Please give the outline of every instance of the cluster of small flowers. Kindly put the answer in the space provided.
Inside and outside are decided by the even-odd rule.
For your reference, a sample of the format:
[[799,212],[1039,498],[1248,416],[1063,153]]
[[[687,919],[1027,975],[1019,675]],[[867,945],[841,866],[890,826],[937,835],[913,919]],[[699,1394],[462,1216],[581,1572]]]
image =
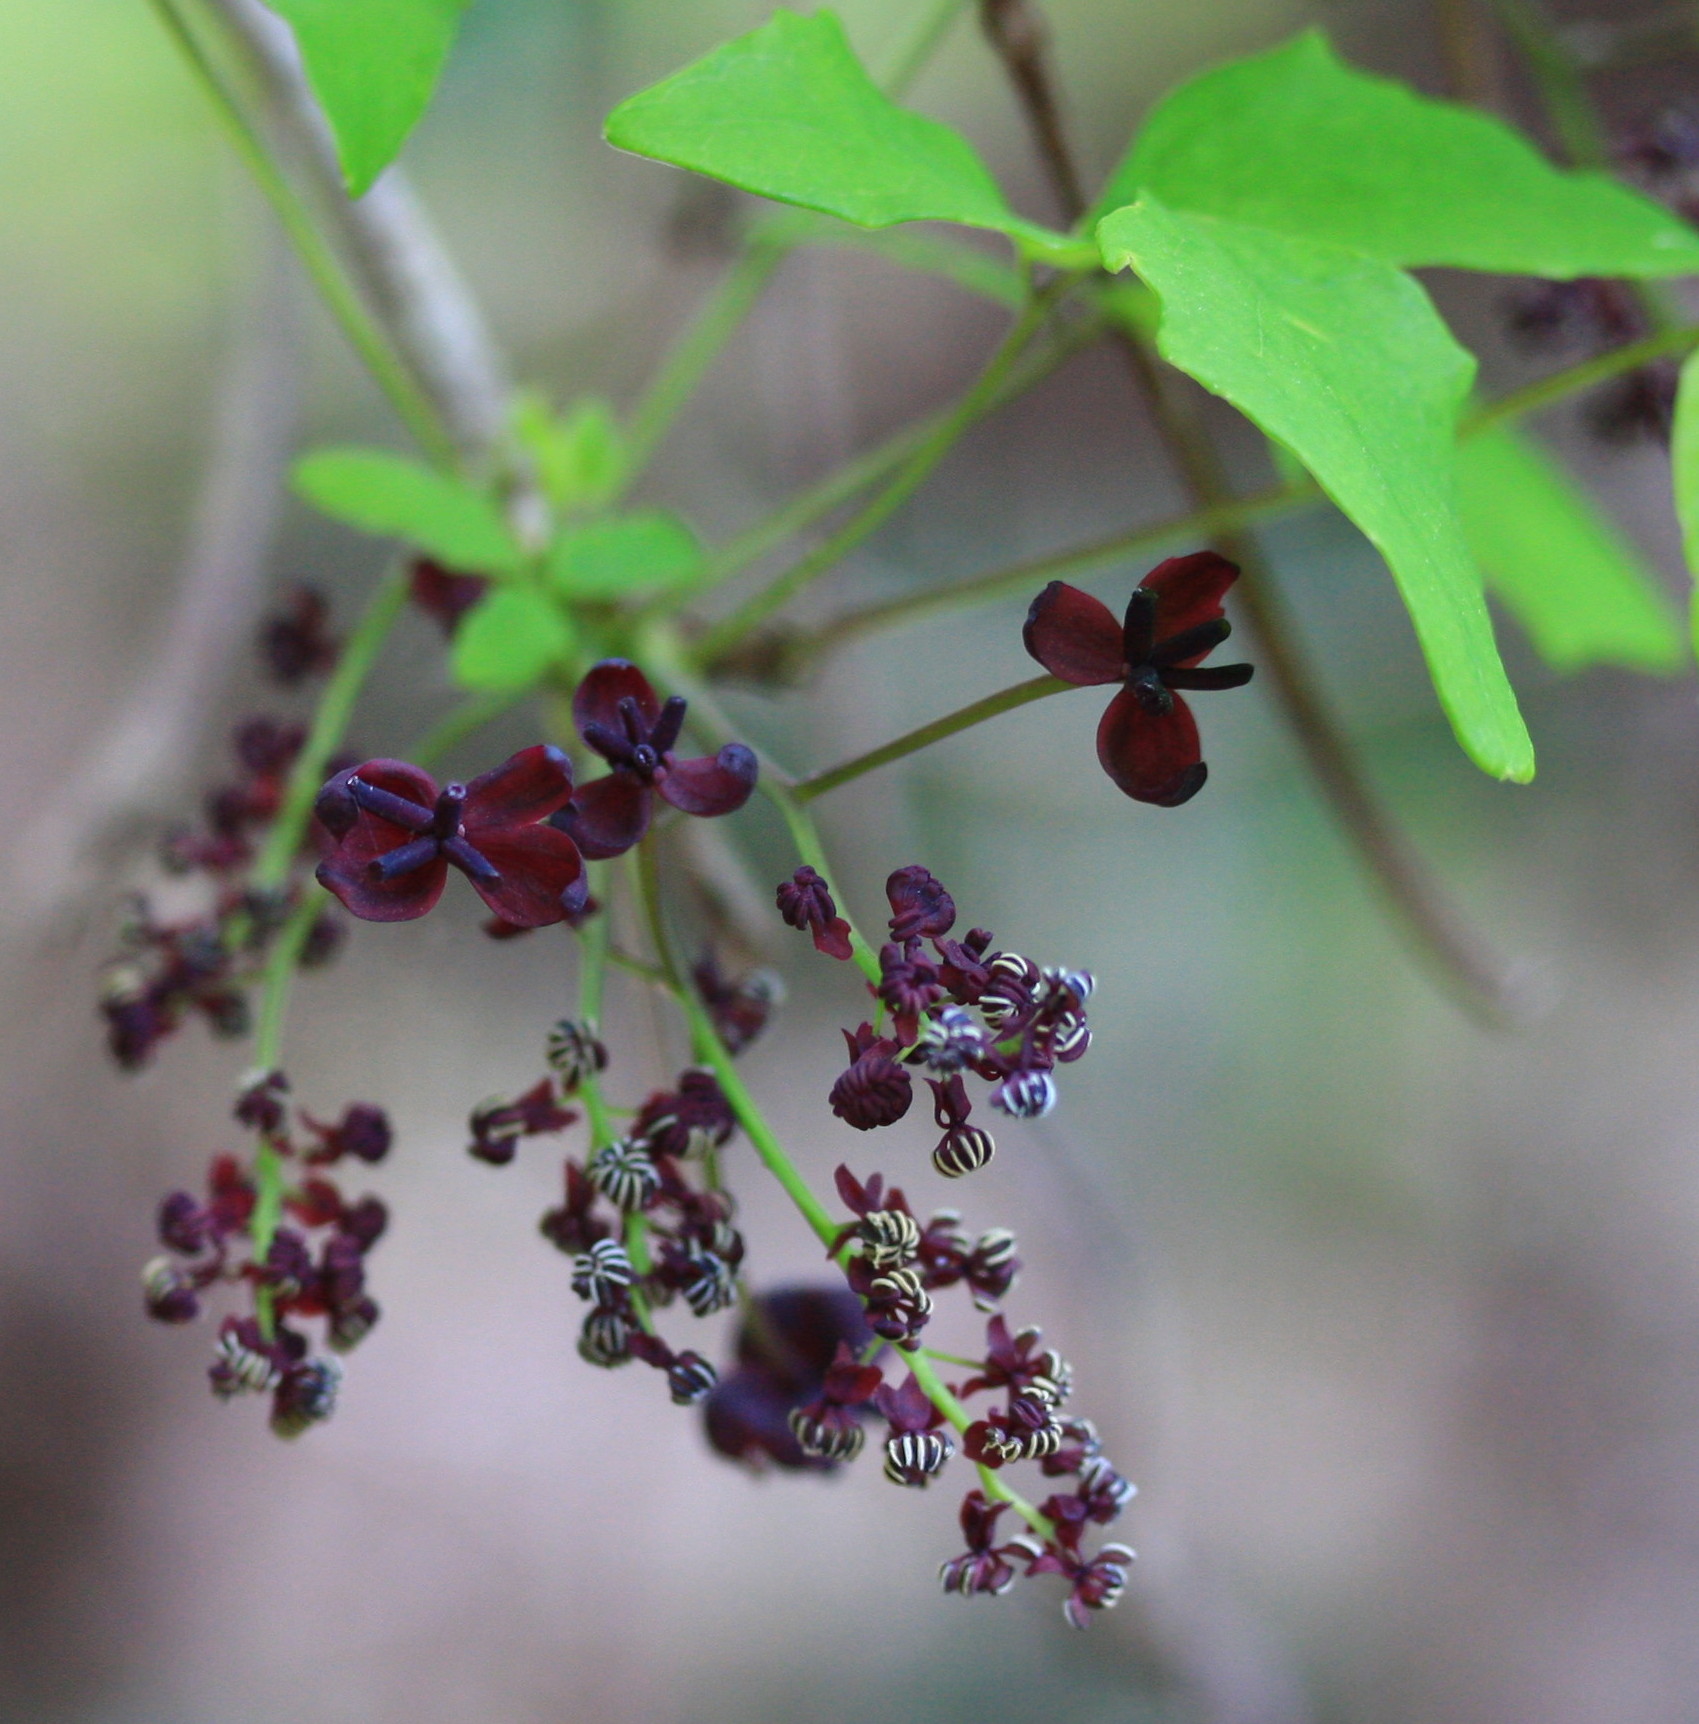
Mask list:
[[[201,876],[211,902],[200,914],[162,921],[146,895],[135,894],[119,934],[119,952],[105,970],[99,1000],[111,1053],[120,1066],[131,1071],[147,1063],[158,1044],[197,1012],[219,1036],[238,1037],[248,1032],[250,1017],[245,989],[296,899],[296,887],[271,895],[244,888],[239,879],[281,806],[289,771],[305,739],[303,726],[255,716],[237,726],[232,740],[239,776],[207,794],[204,827],[180,829],[168,835],[161,849],[161,863],[172,876]],[[328,910],[311,929],[300,960],[309,966],[327,962],[339,948],[344,930],[341,918]]]
[[[1086,971],[1043,969],[1017,952],[992,951],[993,934],[977,927],[960,940],[948,937],[957,917],[953,898],[933,875],[917,865],[897,870],[886,881],[891,937],[879,953],[880,979],[872,991],[890,1015],[894,1035],[883,1035],[869,1022],[844,1032],[851,1063],[833,1084],[829,1099],[833,1113],[860,1131],[887,1126],[906,1116],[914,1096],[908,1066],[925,1067],[942,1136],[933,1153],[934,1166],[944,1177],[958,1177],[986,1165],[996,1149],[991,1134],[970,1124],[971,1107],[962,1074],[969,1071],[992,1085],[990,1105],[1011,1117],[1030,1119],[1045,1116],[1056,1103],[1055,1067],[1081,1058],[1091,1042],[1084,1009],[1094,982]],[[778,888],[778,908],[788,925],[812,932],[817,949],[837,958],[851,955],[847,923],[839,916],[825,880],[806,866]]]
[[160,1203],[157,1232],[168,1253],[149,1261],[142,1274],[147,1314],[167,1324],[186,1324],[200,1315],[203,1295],[221,1282],[245,1288],[253,1309],[223,1318],[209,1378],[215,1394],[224,1400],[246,1392],[271,1394],[271,1429],[290,1437],[331,1416],[342,1372],[337,1358],[312,1355],[301,1321],[322,1318],[325,1341],[335,1354],[348,1352],[371,1331],[381,1312],[365,1288],[365,1256],[387,1228],[387,1209],[375,1195],[349,1201],[321,1170],[347,1159],[374,1165],[387,1155],[393,1138],[387,1116],[375,1105],[352,1103],[334,1125],[295,1109],[297,1140],[288,1126],[288,1080],[277,1070],[250,1078],[238,1098],[235,1114],[298,1177],[283,1190],[282,1210],[292,1223],[274,1227],[262,1251],[256,1238],[257,1184],[253,1169],[229,1153],[213,1158],[204,1200],[179,1189]]
[[[564,1160],[564,1201],[541,1217],[541,1232],[572,1260],[572,1290],[589,1304],[577,1348],[586,1362],[609,1369],[637,1358],[664,1372],[675,1404],[696,1404],[712,1390],[717,1376],[706,1358],[692,1350],[674,1351],[654,1330],[653,1313],[680,1299],[698,1319],[734,1304],[746,1245],[732,1221],[734,1202],[719,1184],[715,1157],[734,1132],[734,1115],[711,1071],[690,1068],[681,1074],[674,1089],[649,1095],[624,1134],[583,1159]],[[519,1137],[565,1129],[578,1115],[563,1104],[607,1065],[607,1053],[591,1026],[563,1020],[551,1031],[546,1048],[551,1073],[514,1101],[492,1100],[472,1113],[472,1155],[498,1165],[511,1160]]]
[[[832,1248],[843,1261],[849,1289],[785,1288],[751,1300],[738,1333],[733,1364],[706,1398],[705,1417],[708,1439],[718,1451],[753,1467],[831,1469],[854,1460],[865,1447],[864,1419],[884,1420],[883,1474],[899,1487],[926,1488],[958,1451],[943,1412],[909,1370],[898,1383],[888,1382],[881,1359],[887,1344],[912,1354],[938,1289],[962,1282],[985,1310],[1009,1290],[1018,1268],[1013,1235],[994,1228],[972,1243],[952,1211],[919,1225],[903,1195],[874,1174],[864,1183],[840,1167],[837,1187],[852,1215]],[[987,1475],[1021,1461],[1036,1462],[1047,1480],[1073,1479],[1072,1491],[1056,1490],[1038,1507],[1045,1533],[996,1544],[996,1523],[1007,1504],[972,1489],[960,1510],[968,1551],[942,1564],[941,1577],[946,1592],[1000,1594],[1012,1587],[1020,1563],[1027,1575],[1059,1574],[1070,1583],[1063,1614],[1076,1627],[1119,1600],[1133,1555],[1124,1545],[1108,1544],[1089,1554],[1083,1547],[1089,1528],[1117,1520],[1136,1490],[1107,1460],[1092,1422],[1062,1413],[1072,1387],[1072,1369],[1034,1328],[1012,1333],[999,1313],[986,1326],[986,1352],[968,1379],[950,1390],[960,1400],[1001,1393],[1002,1400],[960,1431],[961,1450]]]

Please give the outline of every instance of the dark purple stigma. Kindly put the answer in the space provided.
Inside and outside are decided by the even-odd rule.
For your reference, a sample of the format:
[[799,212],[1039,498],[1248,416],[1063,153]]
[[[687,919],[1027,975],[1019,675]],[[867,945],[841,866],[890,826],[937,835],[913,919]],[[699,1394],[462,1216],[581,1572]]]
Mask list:
[[623,735],[594,722],[582,726],[584,740],[612,765],[632,774],[649,785],[665,765],[666,758],[678,740],[687,708],[687,700],[675,695],[665,702],[652,728],[646,725],[635,697],[625,696],[617,704]]
[[467,793],[464,784],[450,782],[440,793],[433,812],[429,829],[430,835],[444,842],[463,835],[461,819]]
[[1160,672],[1152,665],[1145,663],[1134,668],[1126,685],[1146,712],[1153,715],[1165,715],[1173,710],[1173,697],[1163,682]]

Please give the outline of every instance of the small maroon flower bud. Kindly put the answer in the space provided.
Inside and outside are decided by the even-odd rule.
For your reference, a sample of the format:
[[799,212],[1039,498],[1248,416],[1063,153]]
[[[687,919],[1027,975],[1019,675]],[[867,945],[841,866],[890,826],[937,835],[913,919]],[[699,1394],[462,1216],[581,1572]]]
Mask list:
[[240,1393],[269,1391],[278,1383],[281,1373],[272,1347],[265,1342],[256,1320],[227,1318],[221,1329],[208,1375],[214,1394],[224,1401]]
[[920,1229],[913,1216],[904,1210],[874,1210],[862,1217],[857,1230],[863,1257],[874,1270],[886,1271],[903,1267],[914,1261],[919,1249]]
[[382,1201],[374,1196],[366,1196],[345,1210],[339,1222],[340,1231],[355,1242],[362,1251],[369,1251],[387,1228],[388,1212]]
[[825,880],[811,866],[802,866],[792,877],[777,888],[776,902],[781,917],[787,925],[798,930],[811,931],[815,948],[824,955],[843,960],[853,958],[849,924],[837,914],[836,905]]
[[900,942],[919,937],[937,938],[947,934],[955,922],[956,910],[953,900],[942,884],[923,867],[912,865],[893,872],[886,882],[886,893],[893,913],[890,924],[893,939]]
[[962,1177],[987,1165],[995,1153],[995,1144],[990,1134],[979,1128],[967,1125],[958,1125],[947,1130],[932,1152],[932,1162],[937,1172],[948,1179]]
[[161,1242],[170,1249],[185,1255],[196,1255],[210,1242],[213,1229],[213,1218],[188,1192],[175,1191],[162,1200],[158,1213],[157,1230]]
[[908,1073],[891,1057],[899,1045],[875,1036],[870,1025],[864,1024],[854,1033],[845,1032],[852,1063],[836,1080],[828,1097],[832,1112],[857,1130],[875,1129],[893,1124],[907,1112],[912,1100],[912,1084]]
[[270,1424],[274,1433],[283,1438],[294,1438],[314,1424],[327,1420],[333,1414],[343,1369],[335,1359],[325,1358],[300,1361],[288,1367],[275,1389]]
[[484,596],[490,586],[488,580],[480,576],[453,572],[431,559],[417,558],[410,569],[410,598],[418,608],[437,623],[446,638],[451,638],[461,617]]
[[1033,1119],[1045,1117],[1055,1106],[1057,1095],[1054,1079],[1047,1070],[1017,1070],[1004,1079],[991,1093],[990,1100],[993,1107],[1015,1118]]
[[1012,1288],[1020,1267],[1016,1254],[1017,1244],[1014,1234],[1006,1228],[993,1228],[982,1234],[969,1253],[964,1268],[964,1276],[974,1291],[976,1304],[982,1309],[990,1309]]
[[783,979],[773,970],[762,968],[734,981],[724,976],[711,952],[694,965],[692,979],[728,1052],[734,1056],[745,1050],[764,1030],[771,1016],[785,999]]
[[304,1238],[292,1228],[280,1228],[273,1237],[265,1259],[262,1278],[282,1300],[289,1301],[297,1298],[314,1278],[314,1266]]
[[339,649],[337,641],[326,631],[330,608],[321,591],[304,584],[296,587],[284,609],[268,617],[261,626],[257,643],[262,660],[274,681],[286,688],[294,688],[311,676],[326,674],[335,664]]
[[327,1241],[322,1252],[319,1269],[320,1296],[328,1307],[335,1308],[352,1304],[364,1293],[365,1277],[362,1249],[358,1241],[343,1233],[337,1233]]
[[290,1088],[286,1075],[279,1070],[249,1074],[243,1081],[234,1110],[234,1116],[242,1124],[268,1135],[276,1135],[284,1124],[284,1100]]
[[927,1069],[942,1076],[957,1073],[978,1063],[989,1050],[986,1036],[965,1007],[957,1004],[946,1004],[931,1012],[920,1025],[914,1054]]
[[898,1041],[905,1045],[918,1040],[921,1014],[944,996],[945,991],[936,968],[921,956],[918,939],[901,946],[893,941],[882,947],[880,955],[881,975],[876,994],[892,1013]]
[[328,1344],[339,1353],[349,1352],[364,1339],[380,1319],[382,1309],[370,1296],[362,1295],[346,1304],[339,1305],[330,1312],[327,1333]]
[[875,1334],[904,1345],[910,1345],[932,1315],[933,1303],[916,1272],[907,1268],[897,1268],[873,1277],[867,1289],[867,1315]]
[[587,1362],[600,1368],[611,1369],[630,1361],[633,1330],[630,1321],[620,1312],[603,1308],[590,1311],[584,1320],[578,1344],[579,1356]]
[[736,1303],[736,1281],[731,1265],[712,1251],[696,1251],[688,1261],[688,1276],[683,1285],[683,1295],[693,1314],[700,1319]]
[[194,1279],[169,1259],[162,1256],[148,1261],[142,1272],[145,1308],[148,1315],[157,1321],[175,1325],[190,1322],[199,1314],[199,1299]]
[[576,1296],[598,1305],[614,1306],[636,1280],[634,1268],[623,1246],[611,1239],[604,1239],[590,1246],[589,1250],[576,1258],[572,1268],[571,1285]]
[[898,1433],[888,1438],[886,1444],[885,1476],[897,1485],[913,1488],[924,1488],[940,1473],[955,1451],[954,1443],[946,1434],[936,1431]]
[[611,1233],[608,1223],[592,1214],[599,1193],[576,1161],[569,1159],[564,1163],[565,1199],[562,1205],[545,1213],[539,1221],[540,1230],[559,1250],[574,1255],[582,1254]]
[[346,940],[346,923],[340,914],[326,911],[313,921],[303,944],[299,961],[301,966],[308,969],[325,967],[336,958]]
[[643,1210],[655,1196],[659,1186],[659,1176],[652,1160],[642,1147],[628,1139],[620,1139],[598,1151],[587,1164],[586,1171],[590,1182],[623,1212],[632,1213]]
[[653,1153],[687,1159],[702,1156],[730,1140],[737,1118],[712,1072],[697,1067],[681,1074],[676,1092],[661,1092],[649,1098],[632,1123],[631,1135]]
[[695,1351],[686,1351],[677,1355],[667,1372],[669,1392],[674,1403],[683,1406],[695,1405],[705,1400],[717,1384],[718,1376],[712,1364]]
[[811,1408],[795,1408],[788,1416],[789,1427],[804,1454],[822,1459],[841,1462],[852,1460],[859,1454],[865,1439],[865,1431],[843,1409],[829,1408],[817,1415]]
[[572,1094],[586,1078],[604,1070],[608,1062],[607,1051],[590,1026],[562,1018],[549,1032],[545,1049],[547,1062],[558,1077],[563,1094]]

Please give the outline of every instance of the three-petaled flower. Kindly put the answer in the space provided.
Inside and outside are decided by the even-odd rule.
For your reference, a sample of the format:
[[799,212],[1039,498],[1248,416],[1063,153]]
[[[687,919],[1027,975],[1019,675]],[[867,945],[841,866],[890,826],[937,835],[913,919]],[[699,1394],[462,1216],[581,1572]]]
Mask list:
[[1163,561],[1134,590],[1121,623],[1101,601],[1063,582],[1051,582],[1032,603],[1022,634],[1027,651],[1053,675],[1076,686],[1122,685],[1098,724],[1097,754],[1105,773],[1129,797],[1160,806],[1179,806],[1197,793],[1208,776],[1195,719],[1178,691],[1234,688],[1249,682],[1254,668],[1247,664],[1201,668],[1201,661],[1231,633],[1221,600],[1239,573],[1237,566],[1211,551]]
[[487,906],[506,923],[529,928],[557,923],[584,907],[587,885],[583,858],[572,839],[546,822],[572,795],[572,765],[560,749],[536,744],[466,784],[453,783],[441,788],[423,769],[398,760],[377,759],[335,775],[320,792],[314,810],[335,844],[317,870],[317,878],[357,918],[395,923],[426,915],[440,899],[450,864],[464,873]]
[[610,763],[610,773],[583,786],[551,822],[574,839],[586,857],[600,859],[620,855],[638,843],[648,829],[655,795],[687,814],[708,817],[733,813],[749,798],[758,777],[754,752],[740,743],[728,743],[716,755],[678,761],[673,755],[688,704],[678,695],[661,702],[641,669],[626,660],[609,659],[594,666],[581,681],[573,697],[573,719],[586,744]]

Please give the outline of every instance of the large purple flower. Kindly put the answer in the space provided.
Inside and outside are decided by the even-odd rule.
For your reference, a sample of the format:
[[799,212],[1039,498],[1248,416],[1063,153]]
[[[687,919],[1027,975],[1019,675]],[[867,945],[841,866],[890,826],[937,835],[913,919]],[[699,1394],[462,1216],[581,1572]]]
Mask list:
[[680,734],[687,703],[676,695],[661,703],[641,669],[626,660],[610,659],[593,666],[578,686],[573,699],[574,721],[585,742],[613,768],[607,775],[584,786],[550,822],[577,842],[584,855],[595,860],[620,855],[638,843],[648,829],[655,794],[686,814],[707,817],[729,814],[742,806],[754,788],[758,771],[754,752],[738,742],[725,745],[715,756],[678,761],[672,752]]
[[1054,675],[1077,686],[1122,685],[1101,719],[1097,735],[1098,761],[1117,787],[1132,798],[1161,806],[1177,806],[1195,795],[1208,777],[1196,723],[1179,690],[1214,690],[1241,686],[1253,676],[1249,664],[1201,668],[1201,661],[1231,633],[1221,602],[1240,570],[1211,551],[1163,561],[1134,590],[1121,623],[1101,601],[1063,582],[1051,582],[1033,602],[1022,635],[1028,652]]
[[502,765],[466,783],[440,787],[423,769],[398,760],[375,759],[333,777],[320,793],[315,811],[335,844],[317,870],[317,878],[355,917],[396,923],[426,915],[440,899],[450,863],[463,872],[488,907],[506,923],[527,928],[557,923],[583,906],[587,888],[583,858],[570,837],[545,823],[572,795],[571,763],[557,748],[541,744],[518,752]]

